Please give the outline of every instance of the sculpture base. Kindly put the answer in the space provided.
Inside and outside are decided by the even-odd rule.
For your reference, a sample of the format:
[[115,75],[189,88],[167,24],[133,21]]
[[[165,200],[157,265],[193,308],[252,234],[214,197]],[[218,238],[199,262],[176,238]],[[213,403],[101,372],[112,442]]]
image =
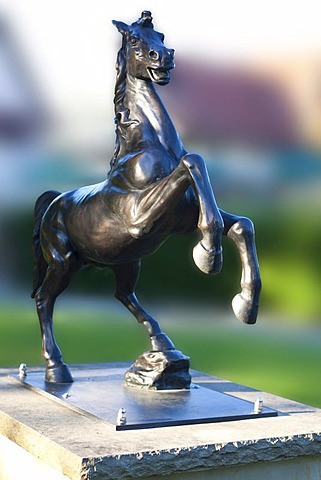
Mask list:
[[166,390],[189,389],[191,381],[191,376],[189,372],[190,363],[188,357],[178,350],[167,350],[160,352],[147,352],[142,354],[135,362],[125,374],[125,383],[127,386],[145,388],[153,390]]
[[[124,372],[131,366],[127,363],[84,365],[70,365],[75,380],[73,384],[56,386],[44,381],[44,367],[28,367],[26,381],[33,379],[42,388],[60,388],[60,398],[51,401],[52,395],[45,392],[40,395],[37,388],[24,388],[21,381],[11,380],[6,376],[17,376],[17,369],[0,369],[0,435],[0,473],[0,478],[19,480],[25,476],[25,472],[35,480],[52,479],[91,480],[140,478],[149,479],[159,478],[160,471],[165,478],[175,478],[231,480],[281,478],[285,480],[300,479],[319,479],[321,466],[321,410],[199,372],[192,371],[193,381],[201,388],[172,392],[127,388],[122,385]],[[226,414],[229,399],[246,401],[242,404],[251,412],[257,397],[262,398],[266,407],[278,410],[280,415],[269,418],[253,415],[253,420],[225,422],[187,425],[181,417],[187,406],[191,415],[199,414],[200,405],[205,405],[205,415]],[[145,422],[150,421],[152,412],[155,420],[159,419],[159,408],[168,421],[169,413],[162,404],[180,400],[184,405],[173,407],[177,420],[181,418],[183,426],[141,430],[117,431],[114,424],[109,423],[107,413],[114,421],[120,406],[127,409],[129,427],[136,414],[132,404],[133,397],[144,403],[140,418]],[[39,463],[56,470],[56,477],[41,469]],[[91,410],[91,414],[84,413],[85,401]],[[77,408],[69,403],[81,399]],[[209,389],[215,395],[204,398]],[[220,398],[224,400],[219,404],[215,401]],[[110,408],[113,401],[115,409]],[[231,412],[236,413],[234,405]]]
[[[98,418],[105,421],[119,430],[128,430],[223,422],[277,416],[277,412],[264,406],[260,413],[255,412],[253,403],[194,384],[189,389],[159,390],[155,389],[147,392],[144,388],[130,388],[123,385],[124,369],[108,368],[110,369],[86,368],[73,370],[74,383],[68,384],[55,384],[44,381],[44,376],[43,372],[28,373],[27,377],[20,379],[18,375],[10,377],[20,384],[85,416]],[[119,418],[119,411],[124,411],[125,418],[121,422]]]

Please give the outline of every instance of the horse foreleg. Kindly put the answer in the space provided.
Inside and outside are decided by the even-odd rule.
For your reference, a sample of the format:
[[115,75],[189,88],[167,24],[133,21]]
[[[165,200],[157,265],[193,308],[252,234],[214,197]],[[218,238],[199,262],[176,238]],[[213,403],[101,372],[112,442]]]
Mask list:
[[190,185],[190,179],[182,162],[168,176],[144,189],[137,200],[133,209],[127,220],[128,227],[128,231],[132,237],[139,238],[150,232],[158,220],[168,212],[174,209],[181,199],[187,189]]
[[217,206],[212,187],[209,178],[206,165],[202,157],[196,154],[188,154],[181,158],[189,173],[192,186],[198,199],[199,209],[198,228],[202,234],[202,240],[193,248],[193,255],[194,261],[198,268],[205,273],[216,274],[220,272],[223,260],[221,243],[224,224],[220,211]]
[[235,296],[232,302],[232,307],[236,317],[245,323],[250,324],[254,324],[257,318],[261,288],[261,283],[259,267],[256,250],[254,226],[251,220],[245,217],[241,217],[221,211],[225,226],[223,233],[233,240],[239,252],[242,266],[241,287],[241,292]]
[[199,208],[198,227],[202,234],[202,239],[193,249],[194,260],[199,269],[206,273],[218,274],[222,266],[222,250],[221,243],[223,228],[223,221],[219,210],[217,206],[205,163],[201,156],[194,154],[187,154],[181,158],[179,165],[172,173],[160,181],[145,189],[138,198],[132,211],[127,220],[128,231],[134,238],[138,238],[148,233],[165,213],[174,209],[181,199],[188,187],[192,187],[197,198]]
[[159,323],[142,308],[134,292],[138,279],[140,271],[140,261],[119,265],[115,265],[111,267],[113,269],[116,281],[116,288],[115,297],[134,315],[138,322],[144,325],[148,332],[150,339],[151,347],[151,351],[162,351],[176,349],[173,343],[161,329]]

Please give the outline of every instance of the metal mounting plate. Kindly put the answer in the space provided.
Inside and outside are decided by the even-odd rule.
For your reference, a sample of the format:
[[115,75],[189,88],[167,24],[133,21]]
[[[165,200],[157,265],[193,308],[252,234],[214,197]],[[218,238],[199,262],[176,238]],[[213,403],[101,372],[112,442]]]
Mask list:
[[[84,415],[97,417],[115,426],[117,430],[124,430],[221,422],[277,416],[277,411],[263,406],[262,413],[254,413],[253,403],[194,384],[190,390],[158,391],[127,387],[123,385],[124,368],[109,368],[105,370],[85,367],[82,371],[78,369],[73,372],[74,384],[56,384],[44,382],[44,372],[29,373],[26,377],[21,379],[19,375],[10,377],[22,385],[64,405]],[[117,416],[120,408],[126,409],[126,424],[117,424]]]

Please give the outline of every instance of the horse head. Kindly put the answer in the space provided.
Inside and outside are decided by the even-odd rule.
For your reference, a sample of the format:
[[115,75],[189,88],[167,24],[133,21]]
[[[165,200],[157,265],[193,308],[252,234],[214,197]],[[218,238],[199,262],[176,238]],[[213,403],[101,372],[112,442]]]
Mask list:
[[151,12],[145,10],[139,19],[130,25],[124,23],[119,21],[112,21],[122,35],[123,38],[122,51],[126,58],[126,64],[127,74],[133,77],[147,81],[151,81],[163,86],[170,82],[170,71],[174,66],[174,50],[167,48],[164,44],[164,35],[156,31],[153,26]]

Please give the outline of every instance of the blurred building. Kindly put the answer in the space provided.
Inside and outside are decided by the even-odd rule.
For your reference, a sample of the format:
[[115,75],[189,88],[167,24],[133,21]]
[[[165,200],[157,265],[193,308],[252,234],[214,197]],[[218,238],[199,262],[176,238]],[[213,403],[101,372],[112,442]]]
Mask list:
[[46,104],[26,64],[18,46],[15,41],[14,35],[5,19],[0,18],[0,146],[0,162],[1,166],[0,187],[1,197],[6,201],[1,203],[1,210],[5,209],[10,211],[10,208],[24,201],[31,193],[33,187],[34,189],[35,166],[43,161],[45,155],[44,134],[50,128],[51,120]]
[[299,130],[300,138],[306,146],[321,149],[321,51],[313,53],[299,53],[272,59],[265,59],[264,63],[258,63],[254,66],[257,73],[267,79],[267,80],[276,84],[285,92],[293,110]]
[[197,65],[183,59],[178,60],[178,67],[174,73],[171,86],[165,93],[167,103],[173,111],[185,135],[192,139],[200,139],[207,142],[246,143],[271,147],[281,147],[297,145],[321,148],[321,55],[298,55],[294,57],[268,59],[245,65],[220,66],[201,63]]
[[0,137],[2,142],[11,143],[17,143],[33,139],[42,133],[49,122],[49,115],[44,102],[40,97],[39,89],[35,88],[35,82],[32,78],[28,68],[24,61],[7,22],[2,18],[0,18],[0,127]]

